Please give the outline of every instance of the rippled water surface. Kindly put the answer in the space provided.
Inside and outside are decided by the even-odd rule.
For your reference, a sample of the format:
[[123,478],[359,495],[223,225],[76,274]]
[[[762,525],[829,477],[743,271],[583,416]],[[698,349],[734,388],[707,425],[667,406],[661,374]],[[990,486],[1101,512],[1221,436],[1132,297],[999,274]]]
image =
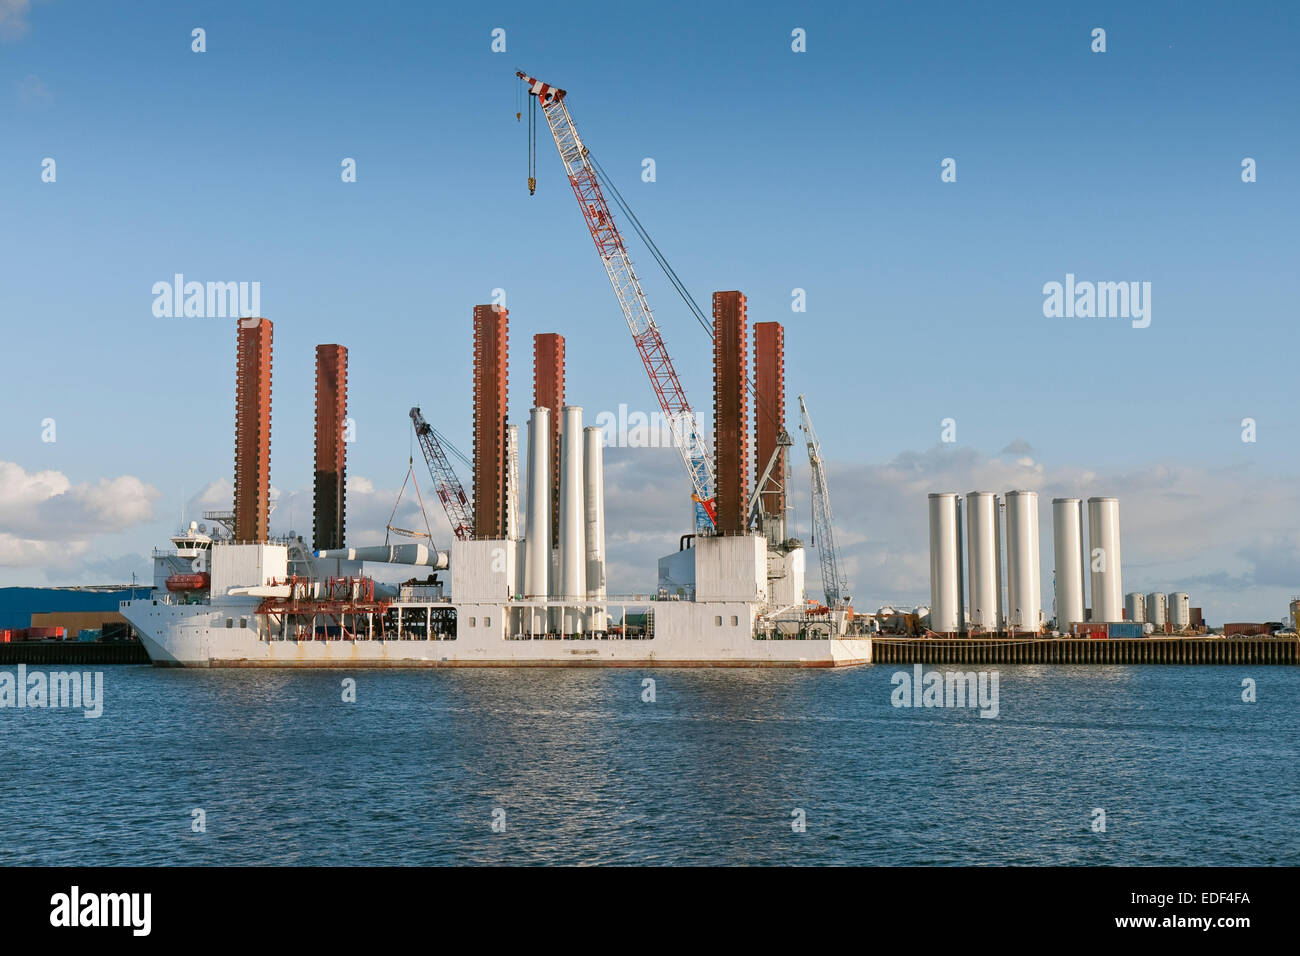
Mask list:
[[[981,720],[975,710],[894,708],[891,701],[893,665],[833,671],[584,669],[381,671],[158,670],[146,667],[103,668],[107,699],[101,719],[85,719],[76,711],[0,710],[0,864],[431,864],[435,863],[694,864],[1300,864],[1295,818],[1300,807],[1300,667],[1000,667],[999,717]],[[1257,681],[1258,703],[1242,702],[1244,677]],[[343,703],[341,681],[357,680],[357,702]],[[1091,831],[1094,807],[1106,811],[1106,833]],[[206,811],[206,833],[190,830],[195,807]],[[806,833],[791,830],[796,808],[806,814]],[[646,677],[655,680],[655,702],[641,700]],[[492,831],[496,809],[504,810],[505,832]]]

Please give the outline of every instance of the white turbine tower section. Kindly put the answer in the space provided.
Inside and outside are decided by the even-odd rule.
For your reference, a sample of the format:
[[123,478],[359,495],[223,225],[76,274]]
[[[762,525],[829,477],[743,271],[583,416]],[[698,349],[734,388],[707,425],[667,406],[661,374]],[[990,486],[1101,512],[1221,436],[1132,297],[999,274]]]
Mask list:
[[[550,531],[551,527],[550,504],[550,410],[545,407],[537,407],[532,410],[529,427],[528,470],[528,497],[525,527],[525,559],[524,598],[531,601],[544,601],[548,598],[551,555]],[[529,614],[530,618],[529,631],[545,630],[545,613],[532,609]]]
[[1126,595],[1125,604],[1127,620],[1139,623],[1147,622],[1145,596],[1139,592],[1133,592]]
[[1167,618],[1167,599],[1166,594],[1159,592],[1152,592],[1147,595],[1146,606],[1148,622],[1153,624],[1156,632],[1161,634],[1165,629]]
[[962,630],[963,609],[962,590],[960,503],[958,495],[953,493],[931,493],[929,497],[931,606],[931,631],[943,633],[956,633]]
[[1092,621],[1109,623],[1121,621],[1123,610],[1119,516],[1119,502],[1116,498],[1094,497],[1088,499],[1092,610]]
[[507,460],[507,539],[518,540],[520,536],[518,438],[518,425],[507,425],[506,432]]
[[1006,616],[1008,627],[1020,631],[1038,632],[1040,625],[1041,597],[1041,576],[1037,493],[1030,491],[1009,491],[1005,496],[1007,513],[1008,601]]
[[402,545],[386,545],[356,548],[330,549],[321,550],[314,552],[317,558],[378,563],[392,563],[431,567],[437,570],[446,570],[450,564],[448,554],[421,544],[404,544]]
[[1083,537],[1082,500],[1078,498],[1057,498],[1052,500],[1053,516],[1053,535],[1055,566],[1055,586],[1057,629],[1066,632],[1072,624],[1085,621],[1084,544]]
[[[583,462],[584,478],[586,589],[587,598],[594,602],[604,602],[606,595],[605,540],[603,490],[603,430],[599,427],[586,427],[583,432],[584,440]],[[589,630],[605,631],[606,623],[604,611],[598,608],[591,611],[589,617]]]
[[563,634],[575,634],[583,632],[584,614],[581,606],[586,600],[585,566],[586,560],[586,539],[585,524],[582,408],[577,406],[565,406],[562,411],[563,417],[561,436],[560,524],[559,560],[560,572],[559,593],[566,606],[563,612]]
[[1001,606],[1000,518],[997,496],[990,492],[971,492],[966,497],[970,620],[971,628],[986,632],[997,632],[1001,627]]

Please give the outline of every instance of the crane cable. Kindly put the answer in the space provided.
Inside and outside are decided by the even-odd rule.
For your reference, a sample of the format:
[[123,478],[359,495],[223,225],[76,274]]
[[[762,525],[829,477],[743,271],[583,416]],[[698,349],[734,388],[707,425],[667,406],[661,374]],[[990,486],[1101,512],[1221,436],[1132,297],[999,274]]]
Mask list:
[[635,232],[649,250],[664,273],[703,329],[712,339],[713,331],[702,310],[685,285],[654,242],[617,187],[596,158],[588,152],[588,156],[602,183],[614,196],[616,205],[632,224]]
[[[715,341],[712,325],[701,308],[634,212],[614,182],[588,148],[585,153],[602,185],[613,195],[616,206],[625,216],[664,274],[711,341]],[[535,191],[536,109],[537,97],[530,94],[529,161],[529,191],[532,196]],[[770,420],[776,421],[775,411],[767,401],[759,401],[755,383],[752,378],[748,380],[748,391],[754,397],[756,407]],[[782,455],[785,465],[782,484],[788,486],[790,462],[788,455]],[[784,423],[777,421],[778,427],[784,427]]]
[[[712,341],[714,341],[713,329],[699,305],[656,244],[599,162],[588,150],[587,157],[593,165],[601,182],[614,196],[616,205],[632,224],[634,230],[655,259],[663,272]],[[756,402],[768,419],[775,421],[775,412],[767,402]],[[757,401],[756,385],[753,380],[748,378],[748,389]],[[777,422],[778,426],[783,426],[783,422]]]

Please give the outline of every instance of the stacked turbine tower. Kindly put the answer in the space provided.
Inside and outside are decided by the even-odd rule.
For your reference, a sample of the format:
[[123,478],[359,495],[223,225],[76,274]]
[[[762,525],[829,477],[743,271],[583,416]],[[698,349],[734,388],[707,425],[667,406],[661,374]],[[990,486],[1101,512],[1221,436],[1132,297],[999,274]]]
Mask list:
[[1054,541],[1056,613],[1058,629],[1064,631],[1077,622],[1085,622],[1085,594],[1084,573],[1083,502],[1078,498],[1055,498],[1053,502],[1053,533]]
[[[969,492],[965,498],[966,568],[962,569],[962,500],[954,493],[929,494],[931,584],[930,631],[941,634],[977,633],[1039,633],[1044,619],[1040,549],[1038,493],[1028,490],[1011,490],[999,498],[992,492]],[[1098,497],[1088,499],[1088,542],[1084,536],[1084,504],[1081,498],[1067,497],[1052,500],[1055,617],[1058,630],[1067,631],[1074,625],[1089,621],[1107,624],[1165,619],[1164,595],[1129,595],[1126,609],[1122,587],[1118,500]],[[1177,619],[1190,627],[1189,598],[1180,594]],[[1091,571],[1092,610],[1087,607],[1087,579]],[[1005,508],[1005,547],[1002,538],[1001,509]]]
[[1002,585],[1001,562],[1000,510],[997,496],[990,492],[970,492],[966,498],[969,582],[970,627],[977,632],[996,633],[1002,629],[1002,608],[1001,597]]

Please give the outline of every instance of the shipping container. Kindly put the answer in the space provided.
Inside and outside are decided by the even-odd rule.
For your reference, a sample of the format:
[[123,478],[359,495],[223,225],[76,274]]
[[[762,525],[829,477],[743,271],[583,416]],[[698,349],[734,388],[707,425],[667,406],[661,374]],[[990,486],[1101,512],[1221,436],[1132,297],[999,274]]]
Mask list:
[[1107,635],[1107,625],[1103,623],[1091,622],[1078,622],[1072,625],[1073,634],[1077,637],[1084,637],[1096,639],[1104,639]]
[[1108,636],[1111,638],[1138,638],[1144,636],[1143,629],[1143,623],[1134,621],[1119,622],[1108,624]]
[[1261,636],[1270,634],[1270,626],[1266,623],[1231,623],[1224,625],[1223,633],[1227,636],[1235,635],[1250,636]]
[[125,622],[105,621],[101,629],[102,634],[101,640],[106,642],[131,640],[131,630],[130,625]]

